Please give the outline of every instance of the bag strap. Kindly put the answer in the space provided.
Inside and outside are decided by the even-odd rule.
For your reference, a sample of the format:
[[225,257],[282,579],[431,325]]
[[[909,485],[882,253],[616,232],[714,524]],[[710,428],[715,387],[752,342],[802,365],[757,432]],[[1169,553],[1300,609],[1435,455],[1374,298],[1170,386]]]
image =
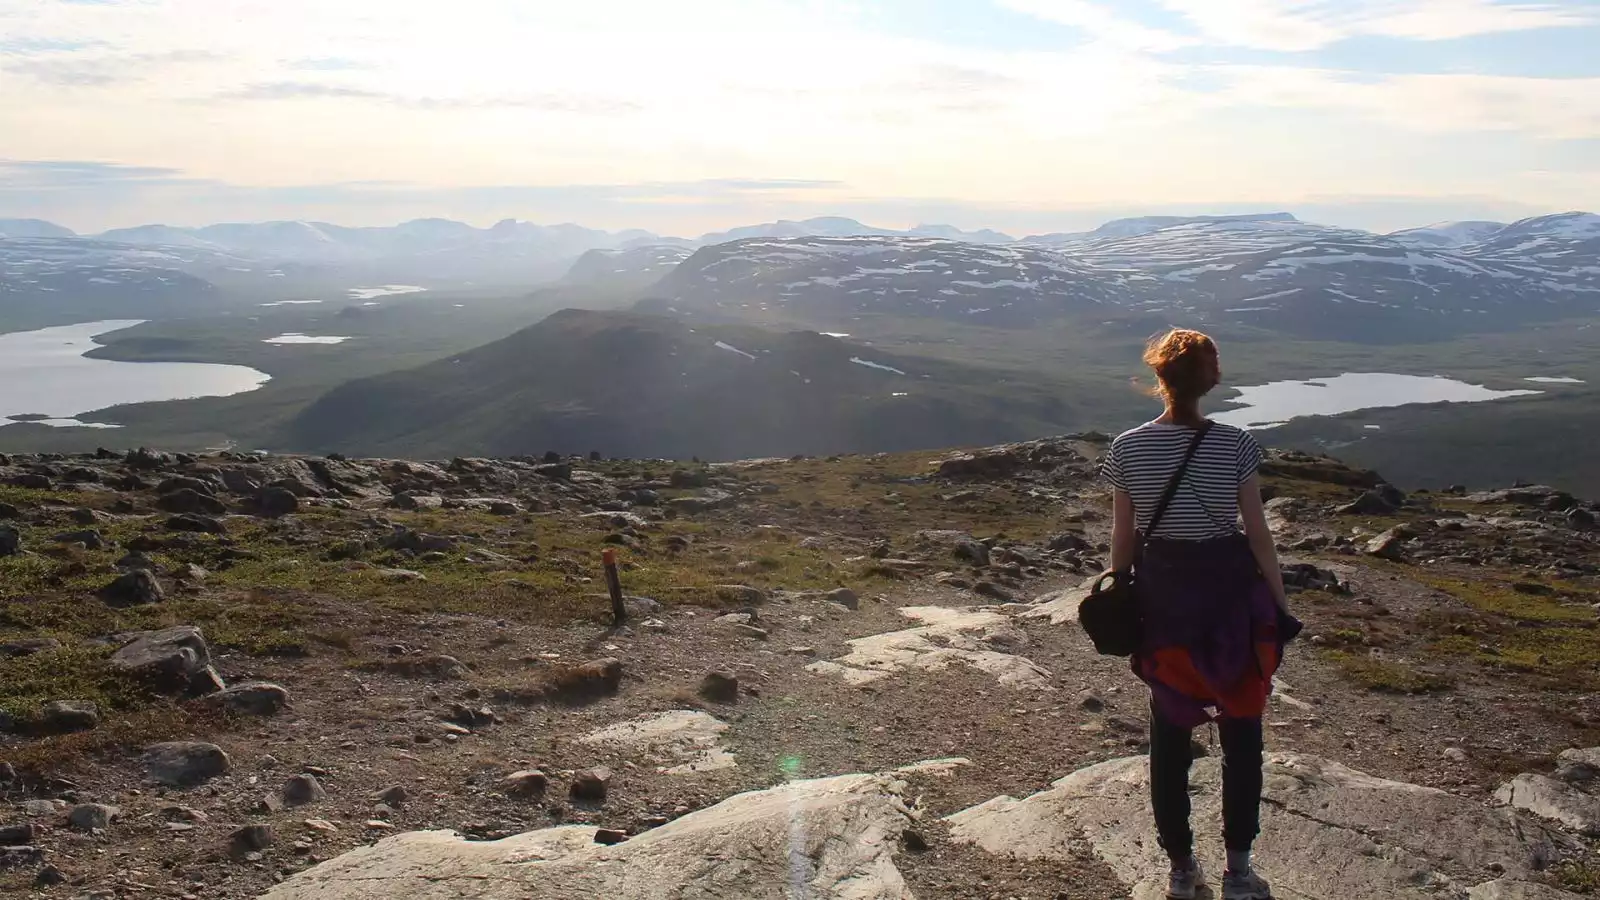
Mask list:
[[1163,495],[1153,515],[1145,535],[1145,544],[1153,537],[1164,515],[1170,506],[1183,479],[1202,442],[1214,424],[1207,419],[1198,429],[1188,447],[1186,454],[1177,470],[1168,482]]

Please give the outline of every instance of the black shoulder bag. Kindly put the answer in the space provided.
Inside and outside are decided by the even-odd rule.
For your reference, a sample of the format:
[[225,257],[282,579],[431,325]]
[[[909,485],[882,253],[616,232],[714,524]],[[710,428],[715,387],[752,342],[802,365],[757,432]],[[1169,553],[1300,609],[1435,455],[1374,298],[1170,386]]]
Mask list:
[[[1137,652],[1143,635],[1134,571],[1108,571],[1096,580],[1089,595],[1079,606],[1079,622],[1101,655],[1127,657]],[[1212,423],[1206,421],[1196,432],[1180,465],[1169,481],[1150,522],[1147,532],[1139,537],[1139,552],[1141,556],[1145,545],[1155,533]]]

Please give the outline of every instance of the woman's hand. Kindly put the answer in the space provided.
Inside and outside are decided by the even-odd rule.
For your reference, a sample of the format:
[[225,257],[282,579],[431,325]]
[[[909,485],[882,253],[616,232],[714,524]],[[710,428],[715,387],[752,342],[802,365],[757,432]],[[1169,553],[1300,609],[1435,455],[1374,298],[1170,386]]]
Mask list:
[[1239,487],[1238,505],[1252,552],[1278,606],[1285,612],[1289,612],[1285,586],[1273,536],[1266,520],[1259,475],[1253,475]]

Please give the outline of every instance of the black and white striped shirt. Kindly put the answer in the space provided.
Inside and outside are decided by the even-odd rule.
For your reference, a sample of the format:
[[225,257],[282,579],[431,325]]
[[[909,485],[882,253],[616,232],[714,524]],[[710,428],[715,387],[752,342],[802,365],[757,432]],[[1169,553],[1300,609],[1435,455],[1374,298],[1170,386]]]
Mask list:
[[[1234,426],[1214,424],[1204,439],[1154,537],[1181,540],[1205,540],[1239,533],[1238,488],[1257,471],[1263,456],[1260,445],[1250,434]],[[1146,530],[1170,478],[1177,471],[1194,436],[1194,428],[1152,421],[1116,437],[1108,454],[1101,460],[1101,471],[1114,487],[1131,494],[1141,534]]]

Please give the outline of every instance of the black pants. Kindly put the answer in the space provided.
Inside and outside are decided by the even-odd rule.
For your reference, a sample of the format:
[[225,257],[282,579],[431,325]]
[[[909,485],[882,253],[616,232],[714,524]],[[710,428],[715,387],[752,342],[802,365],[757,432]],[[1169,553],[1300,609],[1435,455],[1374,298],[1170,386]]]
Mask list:
[[[1150,760],[1152,805],[1161,846],[1173,859],[1187,859],[1193,852],[1194,838],[1190,822],[1189,772],[1193,756],[1191,748],[1192,730],[1169,725],[1152,707]],[[1248,852],[1259,832],[1259,810],[1263,779],[1263,728],[1261,719],[1220,719],[1218,724],[1223,750],[1223,809],[1225,846],[1230,850]]]

